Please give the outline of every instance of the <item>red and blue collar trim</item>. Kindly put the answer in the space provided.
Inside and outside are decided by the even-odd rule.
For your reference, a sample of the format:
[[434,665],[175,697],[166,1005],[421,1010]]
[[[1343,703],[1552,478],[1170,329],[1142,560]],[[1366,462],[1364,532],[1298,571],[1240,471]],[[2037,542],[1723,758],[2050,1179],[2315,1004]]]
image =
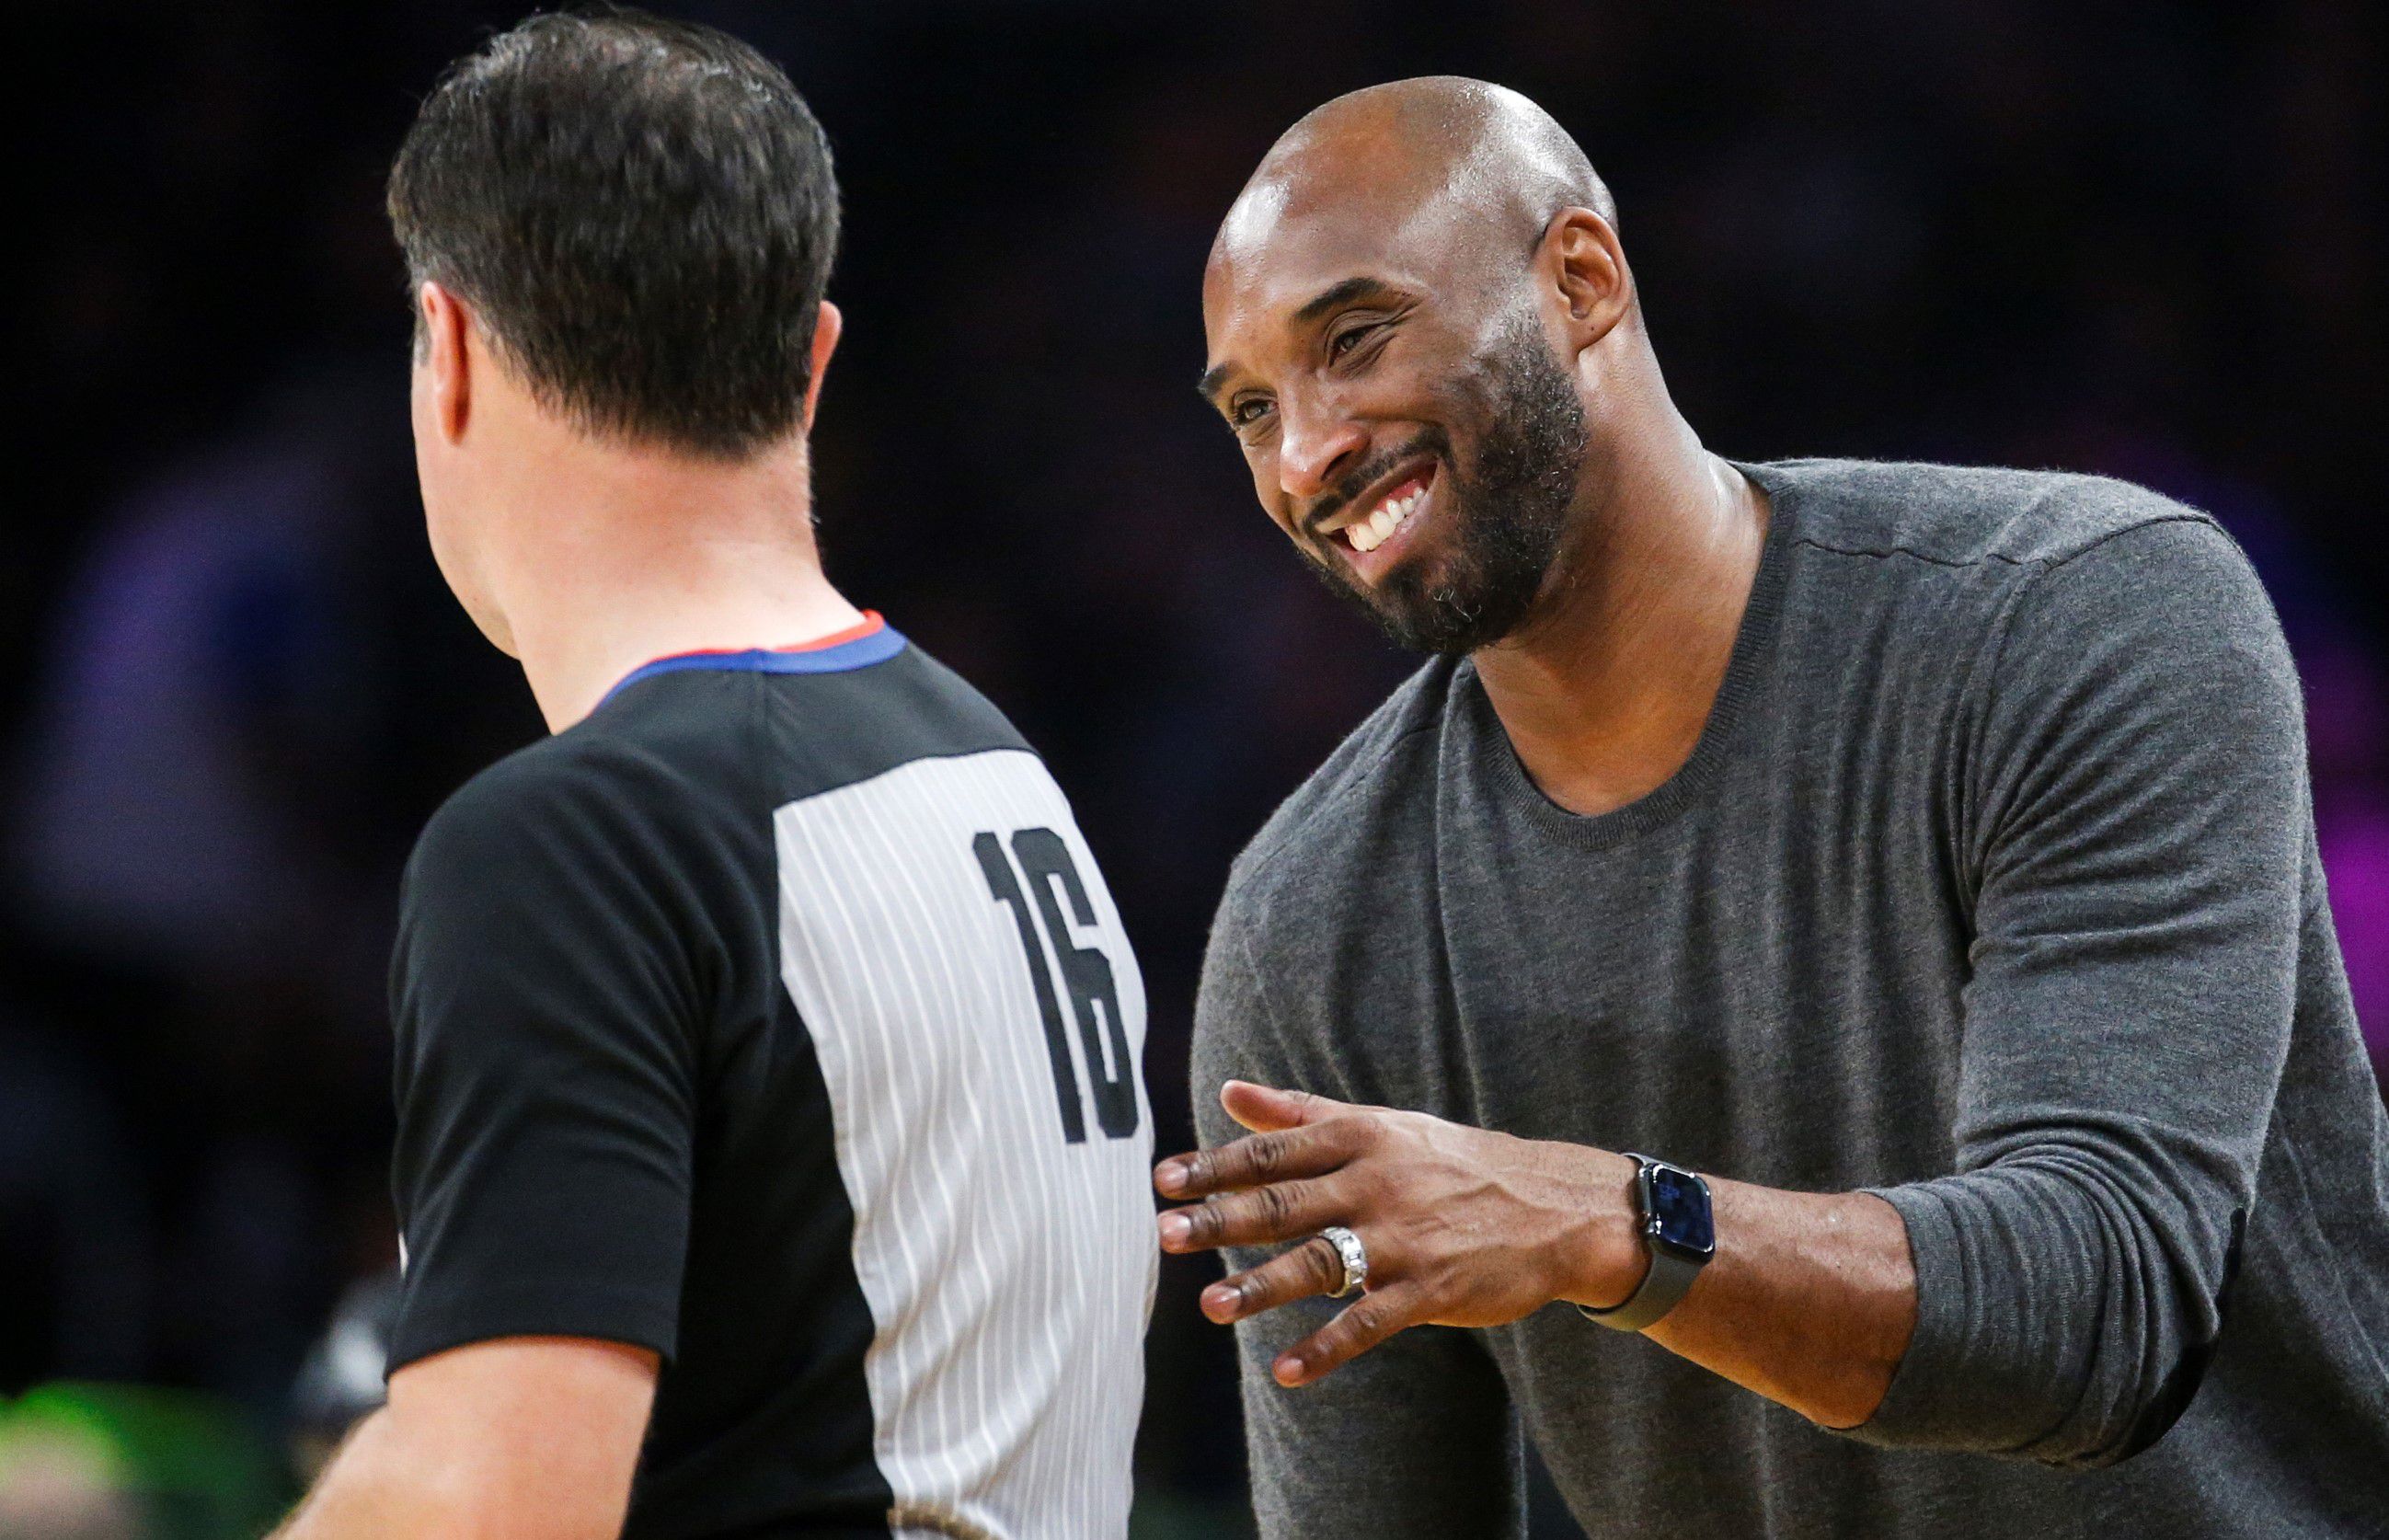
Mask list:
[[600,706],[635,683],[659,674],[694,670],[745,672],[776,674],[816,674],[850,672],[891,660],[905,648],[907,640],[875,610],[865,610],[861,623],[823,637],[780,648],[736,650],[697,650],[661,657],[634,670],[610,688]]

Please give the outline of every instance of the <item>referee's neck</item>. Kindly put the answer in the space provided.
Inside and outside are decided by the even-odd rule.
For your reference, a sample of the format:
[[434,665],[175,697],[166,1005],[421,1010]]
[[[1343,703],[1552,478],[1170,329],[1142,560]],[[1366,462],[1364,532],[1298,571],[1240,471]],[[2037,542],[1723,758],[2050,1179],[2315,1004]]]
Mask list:
[[490,507],[488,582],[504,619],[504,646],[519,661],[550,731],[560,732],[585,718],[624,675],[658,658],[684,652],[782,648],[850,628],[863,617],[826,582],[812,530],[808,446],[800,432],[741,460],[711,459],[651,446],[597,441],[552,419],[516,456]]

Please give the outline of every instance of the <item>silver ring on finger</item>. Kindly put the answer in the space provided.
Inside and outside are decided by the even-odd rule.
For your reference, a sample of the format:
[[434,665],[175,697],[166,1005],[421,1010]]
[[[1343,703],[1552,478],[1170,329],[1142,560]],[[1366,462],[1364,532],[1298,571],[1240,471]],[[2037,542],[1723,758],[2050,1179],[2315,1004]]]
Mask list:
[[1369,1260],[1365,1245],[1352,1230],[1340,1225],[1322,1227],[1320,1235],[1336,1252],[1341,1267],[1341,1277],[1337,1286],[1328,1291],[1328,1298],[1343,1298],[1361,1290],[1365,1284],[1369,1270]]

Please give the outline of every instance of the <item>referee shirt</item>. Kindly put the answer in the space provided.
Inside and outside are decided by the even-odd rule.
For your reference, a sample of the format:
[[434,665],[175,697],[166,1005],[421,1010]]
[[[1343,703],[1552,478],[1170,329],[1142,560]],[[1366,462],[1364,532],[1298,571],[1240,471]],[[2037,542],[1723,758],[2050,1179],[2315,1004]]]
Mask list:
[[393,1186],[407,1262],[390,1367],[493,1337],[567,1334],[644,1345],[664,1359],[627,1535],[1115,1537],[1124,1534],[1156,1260],[1147,1183],[1151,1123],[1139,1072],[1146,1003],[1119,918],[1060,790],[1001,712],[877,619],[811,648],[670,657],[633,673],[582,723],[506,758],[459,790],[428,826],[408,868],[393,979],[398,1124]]

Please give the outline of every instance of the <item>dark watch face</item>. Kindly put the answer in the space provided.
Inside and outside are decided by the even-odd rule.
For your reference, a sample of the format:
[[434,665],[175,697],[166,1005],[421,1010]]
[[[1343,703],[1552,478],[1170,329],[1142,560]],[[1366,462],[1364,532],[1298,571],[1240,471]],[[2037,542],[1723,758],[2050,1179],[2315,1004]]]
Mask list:
[[1655,1164],[1647,1172],[1648,1213],[1656,1225],[1656,1239],[1674,1250],[1705,1258],[1714,1252],[1715,1238],[1709,1195],[1699,1178],[1693,1174],[1662,1164]]

